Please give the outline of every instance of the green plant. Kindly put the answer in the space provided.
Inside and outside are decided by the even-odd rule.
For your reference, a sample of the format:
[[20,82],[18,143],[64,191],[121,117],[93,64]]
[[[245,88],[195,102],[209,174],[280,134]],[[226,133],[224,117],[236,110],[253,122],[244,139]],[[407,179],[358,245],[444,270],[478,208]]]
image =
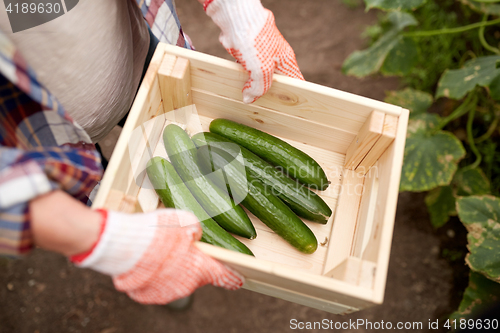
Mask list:
[[[410,109],[410,113],[400,191],[428,191],[425,200],[434,227],[441,227],[448,221],[450,216],[457,215],[468,231],[468,251],[466,261],[471,269],[469,284],[459,309],[452,315],[453,319],[468,318],[500,295],[500,266],[500,51],[498,47],[500,35],[500,0],[365,0],[367,9],[377,8],[387,13],[378,25],[370,27],[364,35],[371,38],[370,45],[367,49],[354,52],[343,63],[343,73],[360,77],[377,73],[400,76],[405,89],[389,93],[385,101]],[[440,113],[429,112],[429,108],[439,99],[443,101]]]
[[341,0],[343,4],[347,6],[348,7],[353,9],[358,7],[362,4],[362,0]]

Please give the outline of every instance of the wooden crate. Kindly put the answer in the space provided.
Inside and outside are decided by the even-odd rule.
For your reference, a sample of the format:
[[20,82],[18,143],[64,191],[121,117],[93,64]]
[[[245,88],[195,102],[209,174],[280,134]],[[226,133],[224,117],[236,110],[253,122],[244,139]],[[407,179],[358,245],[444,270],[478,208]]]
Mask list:
[[222,117],[246,124],[277,136],[310,154],[325,170],[331,183],[327,190],[319,193],[329,205],[334,213],[326,225],[305,221],[318,238],[318,251],[310,255],[302,254],[280,238],[249,212],[258,234],[255,240],[240,239],[256,254],[255,258],[200,242],[196,244],[202,251],[236,269],[246,277],[244,288],[333,313],[349,313],[383,302],[409,111],[399,107],[307,82],[275,74],[271,91],[250,106],[242,103],[242,89],[248,74],[236,63],[169,45],[160,44],[155,53],[112,156],[93,206],[128,212],[148,212],[158,208],[159,200],[144,172],[145,165],[152,156],[166,156],[161,138],[163,128],[172,121],[182,124],[190,135],[207,130],[211,119]]

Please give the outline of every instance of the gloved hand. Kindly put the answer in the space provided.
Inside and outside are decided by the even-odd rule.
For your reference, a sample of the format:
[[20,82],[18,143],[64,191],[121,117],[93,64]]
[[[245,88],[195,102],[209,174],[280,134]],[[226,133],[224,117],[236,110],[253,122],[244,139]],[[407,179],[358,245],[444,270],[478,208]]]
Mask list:
[[298,67],[293,50],[276,27],[273,13],[263,7],[260,0],[205,0],[204,5],[205,11],[220,28],[221,32],[219,39],[221,43],[232,56],[243,66],[250,76],[243,89],[243,101],[250,104],[267,92],[271,85],[273,72],[281,73],[293,78],[304,79]]
[[127,214],[102,210],[103,222],[99,239],[89,252],[70,257],[80,267],[89,268],[111,276],[117,290],[124,292],[137,302],[149,304],[165,304],[190,295],[197,288],[210,283],[210,284],[232,290],[242,287],[244,278],[224,265],[201,252],[193,244],[201,238],[202,231],[197,219],[192,213],[171,209],[162,209],[151,213],[141,214]]

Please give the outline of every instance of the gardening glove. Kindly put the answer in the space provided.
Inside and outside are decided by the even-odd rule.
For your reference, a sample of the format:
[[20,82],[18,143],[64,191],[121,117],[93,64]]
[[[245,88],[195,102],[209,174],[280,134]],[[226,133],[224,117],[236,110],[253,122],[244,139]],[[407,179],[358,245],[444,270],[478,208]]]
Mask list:
[[202,232],[199,222],[192,213],[171,209],[161,209],[151,213],[139,214],[127,214],[111,211],[100,210],[104,221],[101,230],[101,234],[97,242],[88,252],[71,257],[72,261],[79,267],[92,269],[111,276],[117,290],[127,293],[136,302],[150,304],[165,304],[190,295],[197,288],[207,284],[234,290],[242,286],[244,278],[240,275],[196,248],[194,242],[201,238]]
[[284,74],[290,77],[304,80],[296,61],[294,51],[277,29],[273,13],[263,7],[260,0],[205,0],[204,5],[206,13],[221,29],[219,40],[226,49],[244,68],[248,72],[250,77],[243,88],[243,101],[250,104],[267,92],[271,85],[273,72]]

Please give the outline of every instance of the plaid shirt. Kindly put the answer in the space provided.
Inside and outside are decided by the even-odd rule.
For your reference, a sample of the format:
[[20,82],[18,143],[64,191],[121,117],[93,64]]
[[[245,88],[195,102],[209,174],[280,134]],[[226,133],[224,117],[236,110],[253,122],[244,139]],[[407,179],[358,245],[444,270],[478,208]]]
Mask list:
[[[15,256],[28,252],[33,246],[28,213],[28,204],[31,199],[55,189],[61,189],[83,202],[87,202],[89,194],[102,176],[100,157],[86,132],[70,118],[58,101],[37,79],[35,74],[23,59],[10,40],[0,30],[0,255]],[[189,41],[182,31],[172,0],[136,0],[146,20],[155,36],[162,42],[192,48]]]

